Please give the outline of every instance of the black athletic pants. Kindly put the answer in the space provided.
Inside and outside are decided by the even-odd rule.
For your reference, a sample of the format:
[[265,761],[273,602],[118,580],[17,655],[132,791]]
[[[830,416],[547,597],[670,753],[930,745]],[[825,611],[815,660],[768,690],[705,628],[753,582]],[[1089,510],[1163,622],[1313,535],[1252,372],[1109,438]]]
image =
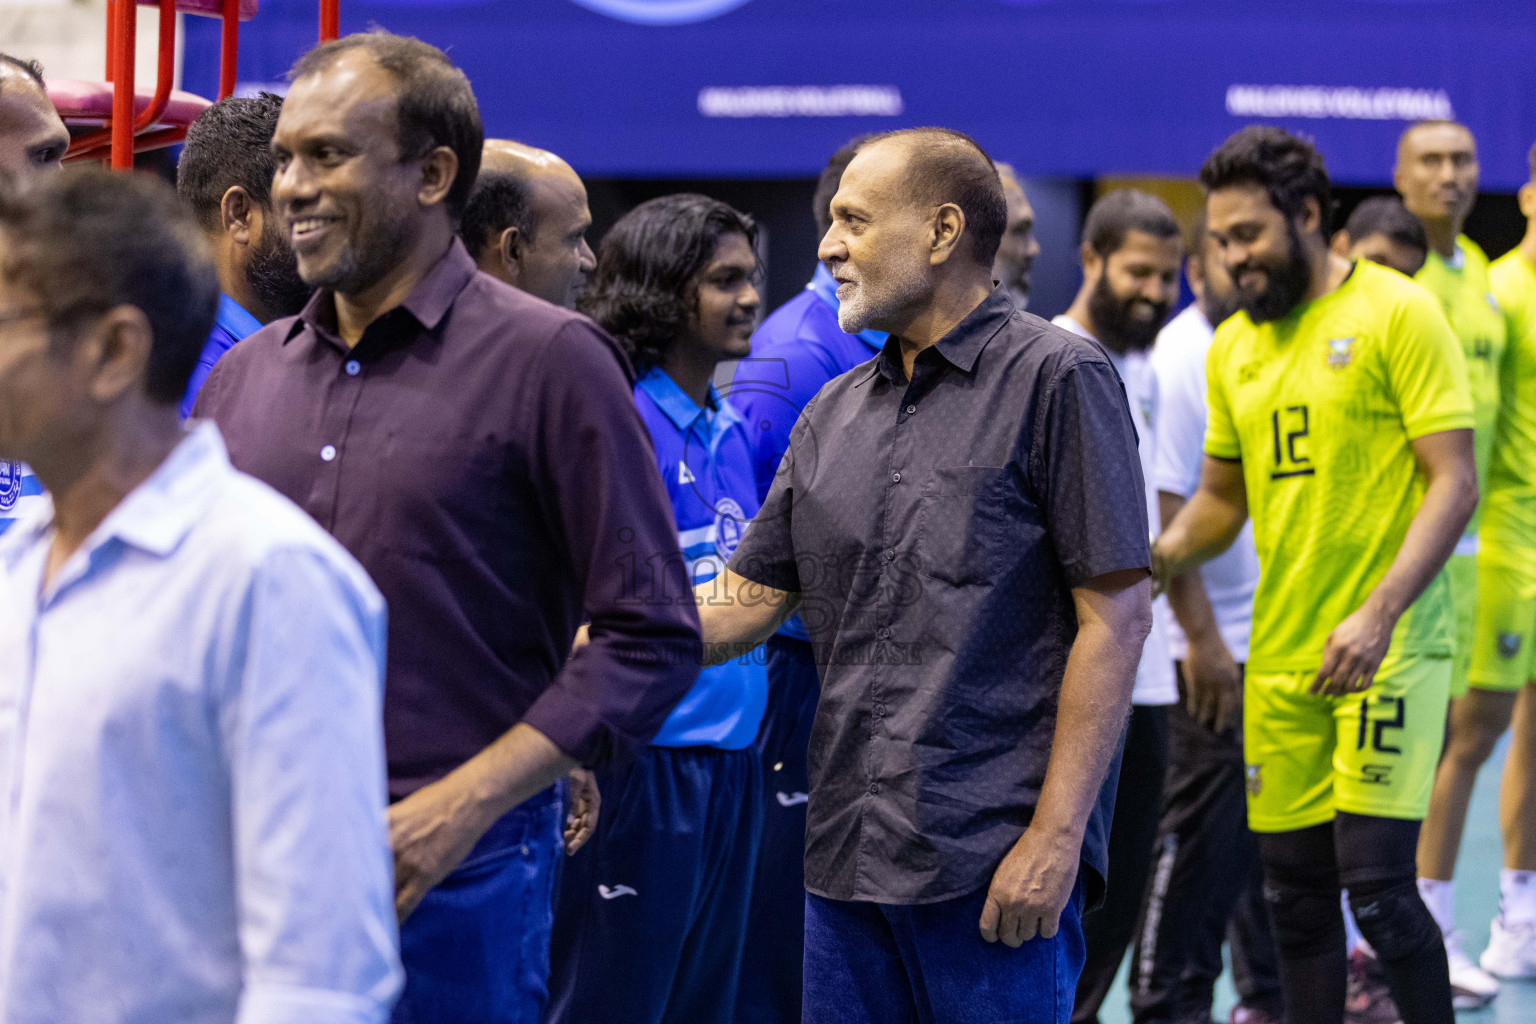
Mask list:
[[1224,938],[1231,940],[1234,982],[1243,1004],[1281,1019],[1283,1004],[1275,949],[1262,889],[1262,870],[1257,839],[1247,826],[1241,725],[1218,734],[1197,723],[1180,705],[1169,708],[1169,762],[1161,822],[1144,913],[1132,962],[1130,997],[1135,1024],[1209,1024],[1215,983],[1223,969],[1222,946]]
[[1077,985],[1072,1024],[1096,1024],[1098,1012],[1134,936],[1142,903],[1157,833],[1168,754],[1168,706],[1133,706],[1118,779],[1118,788],[1109,837],[1107,886],[1103,903],[1083,918],[1087,960]]

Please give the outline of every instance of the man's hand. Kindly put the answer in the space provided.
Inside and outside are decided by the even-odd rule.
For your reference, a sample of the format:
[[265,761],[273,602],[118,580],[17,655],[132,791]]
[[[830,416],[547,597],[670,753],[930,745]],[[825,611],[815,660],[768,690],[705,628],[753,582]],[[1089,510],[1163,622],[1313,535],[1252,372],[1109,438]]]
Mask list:
[[1167,592],[1170,582],[1174,576],[1178,575],[1178,565],[1170,557],[1165,534],[1154,539],[1151,549],[1152,595],[1154,599]]
[[564,848],[567,856],[574,856],[593,835],[597,826],[601,800],[595,774],[588,769],[575,768],[568,775],[570,806],[564,829]]
[[403,922],[427,893],[461,863],[491,824],[466,812],[466,800],[451,776],[420,789],[389,807],[388,821],[394,854],[397,916]]
[[1049,835],[1043,830],[1030,826],[995,871],[979,923],[982,938],[988,942],[1000,941],[1011,947],[1017,947],[1035,937],[1050,938],[1057,933],[1061,915],[1070,898],[1077,876],[1081,854],[1081,836]]
[[1321,667],[1309,691],[1314,695],[1339,696],[1364,691],[1370,686],[1390,646],[1396,619],[1380,610],[1374,600],[1368,600],[1363,606],[1347,618],[1328,635]]
[[1216,633],[1210,637],[1197,640],[1191,636],[1183,667],[1186,687],[1186,709],[1199,725],[1216,733],[1222,733],[1240,721],[1242,701],[1242,672],[1220,635]]

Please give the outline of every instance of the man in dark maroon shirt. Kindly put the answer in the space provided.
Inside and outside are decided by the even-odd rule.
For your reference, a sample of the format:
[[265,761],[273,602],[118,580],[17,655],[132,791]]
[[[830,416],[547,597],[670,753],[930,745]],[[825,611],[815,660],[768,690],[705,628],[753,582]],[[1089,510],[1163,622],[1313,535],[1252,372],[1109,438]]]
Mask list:
[[[414,40],[371,32],[319,47],[299,60],[274,138],[273,201],[315,296],[296,319],[278,320],[230,351],[208,379],[194,413],[217,420],[236,466],[270,483],[304,507],[364,564],[390,604],[385,721],[405,987],[396,1022],[536,1022],[545,996],[552,871],[559,844],[561,806],[550,785],[577,764],[601,766],[644,747],[699,671],[698,621],[664,490],[620,361],[596,325],[481,274],[453,232],[481,158],[481,124],[468,81],[439,50]],[[583,612],[590,616],[590,644],[569,655]]]

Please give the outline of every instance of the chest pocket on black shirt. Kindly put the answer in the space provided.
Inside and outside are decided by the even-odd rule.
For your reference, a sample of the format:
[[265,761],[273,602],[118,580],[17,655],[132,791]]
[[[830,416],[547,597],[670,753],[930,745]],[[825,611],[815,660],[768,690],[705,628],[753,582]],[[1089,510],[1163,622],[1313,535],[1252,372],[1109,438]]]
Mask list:
[[1002,572],[1008,566],[1011,528],[1018,500],[1007,468],[966,466],[936,469],[922,491],[916,522],[916,553],[919,573],[954,586],[980,583]]

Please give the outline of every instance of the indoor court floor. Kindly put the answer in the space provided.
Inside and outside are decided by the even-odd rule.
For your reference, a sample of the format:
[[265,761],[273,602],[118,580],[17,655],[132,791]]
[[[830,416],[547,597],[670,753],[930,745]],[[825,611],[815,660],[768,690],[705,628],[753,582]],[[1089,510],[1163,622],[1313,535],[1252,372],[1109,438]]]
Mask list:
[[[1498,785],[1508,741],[1507,734],[1478,778],[1458,865],[1457,918],[1463,933],[1463,946],[1475,959],[1487,943],[1490,921],[1497,911],[1500,844],[1497,816]],[[1536,981],[1504,982],[1500,995],[1485,1010],[1458,1013],[1459,1024],[1536,1024]],[[1124,967],[1101,1012],[1101,1024],[1130,1024]],[[1225,1023],[1237,998],[1226,973],[1218,984],[1214,1013],[1217,1019]]]

